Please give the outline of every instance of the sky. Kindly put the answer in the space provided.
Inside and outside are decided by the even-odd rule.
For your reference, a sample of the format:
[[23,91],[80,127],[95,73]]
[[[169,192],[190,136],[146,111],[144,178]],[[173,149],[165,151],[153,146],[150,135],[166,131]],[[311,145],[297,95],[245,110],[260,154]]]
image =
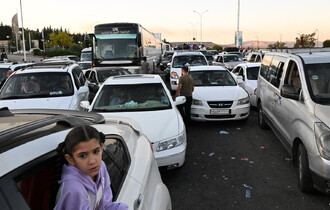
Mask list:
[[[170,42],[182,41],[189,42],[194,36],[197,41],[201,41],[201,22],[202,24],[202,42],[207,41],[222,45],[234,43],[235,34],[238,25],[243,34],[243,41],[293,41],[302,34],[309,34],[316,32],[316,39],[319,35],[319,42],[330,38],[330,29],[329,25],[330,17],[330,0],[278,0],[274,1],[268,0],[240,0],[239,25],[238,21],[238,0],[168,0],[164,1],[148,0],[115,0],[34,0],[21,0],[22,6],[24,28],[35,30],[47,27],[68,29],[72,33],[92,33],[95,24],[118,22],[130,22],[139,23],[151,32],[162,34],[162,38]],[[11,19],[18,12],[19,24],[21,26],[20,0],[0,0],[0,23],[11,26]]]

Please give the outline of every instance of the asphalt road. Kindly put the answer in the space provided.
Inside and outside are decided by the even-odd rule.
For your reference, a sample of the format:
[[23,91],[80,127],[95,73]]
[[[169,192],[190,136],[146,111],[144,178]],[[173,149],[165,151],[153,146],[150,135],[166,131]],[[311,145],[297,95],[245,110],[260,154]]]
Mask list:
[[167,186],[171,195],[173,210],[212,209],[251,209],[255,210],[274,209],[330,209],[330,197],[321,193],[309,194],[303,194],[298,190],[296,169],[292,165],[289,154],[284,148],[271,130],[263,130],[258,127],[257,120],[257,111],[252,109],[249,119],[245,122],[236,121],[218,122],[193,122],[188,128],[187,134],[188,138],[188,143],[186,157],[186,161],[183,167],[174,170],[161,172],[163,181]]

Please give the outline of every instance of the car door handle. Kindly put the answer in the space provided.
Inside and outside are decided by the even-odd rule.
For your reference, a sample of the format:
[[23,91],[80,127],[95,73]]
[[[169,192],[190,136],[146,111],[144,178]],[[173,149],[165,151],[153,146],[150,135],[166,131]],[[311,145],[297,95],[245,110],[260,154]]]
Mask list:
[[134,210],[141,210],[143,206],[144,199],[144,195],[142,194],[140,194],[138,198],[135,200],[134,205]]

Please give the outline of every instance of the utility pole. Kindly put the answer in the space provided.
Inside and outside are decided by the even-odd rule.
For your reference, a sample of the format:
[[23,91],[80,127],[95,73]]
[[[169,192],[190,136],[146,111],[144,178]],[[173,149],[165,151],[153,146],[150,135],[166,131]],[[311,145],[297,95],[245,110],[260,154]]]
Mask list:
[[240,0],[238,0],[238,12],[237,25],[236,40],[236,47],[240,48],[239,39],[239,23],[240,9]]
[[25,43],[24,31],[23,20],[22,9],[22,5],[21,0],[20,0],[20,4],[21,14],[22,28],[23,43],[23,48],[24,58],[24,62],[26,62],[26,58]]
[[200,33],[201,35],[200,34],[201,38],[201,42],[200,40],[201,43],[200,44],[202,45],[202,15],[209,10],[205,10],[205,11],[201,13],[196,11],[192,11],[199,14],[200,16]]

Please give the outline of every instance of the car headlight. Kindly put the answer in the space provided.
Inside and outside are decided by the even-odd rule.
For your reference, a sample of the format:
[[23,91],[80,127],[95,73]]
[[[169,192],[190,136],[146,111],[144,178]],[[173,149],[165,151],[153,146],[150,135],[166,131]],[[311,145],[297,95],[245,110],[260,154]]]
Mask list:
[[176,72],[172,72],[171,74],[171,78],[176,79],[178,79],[179,78],[177,73]]
[[185,134],[183,133],[179,135],[178,136],[168,140],[160,141],[158,144],[156,151],[158,152],[170,149],[178,146],[182,144],[183,144],[183,143],[185,139]]
[[321,157],[326,158],[324,159],[330,160],[330,129],[323,123],[315,123],[315,137],[318,149],[320,153]]
[[239,99],[237,103],[237,105],[242,105],[250,103],[249,102],[249,97],[244,98],[240,99]]
[[192,102],[193,105],[203,106],[203,102],[200,100],[193,99]]

